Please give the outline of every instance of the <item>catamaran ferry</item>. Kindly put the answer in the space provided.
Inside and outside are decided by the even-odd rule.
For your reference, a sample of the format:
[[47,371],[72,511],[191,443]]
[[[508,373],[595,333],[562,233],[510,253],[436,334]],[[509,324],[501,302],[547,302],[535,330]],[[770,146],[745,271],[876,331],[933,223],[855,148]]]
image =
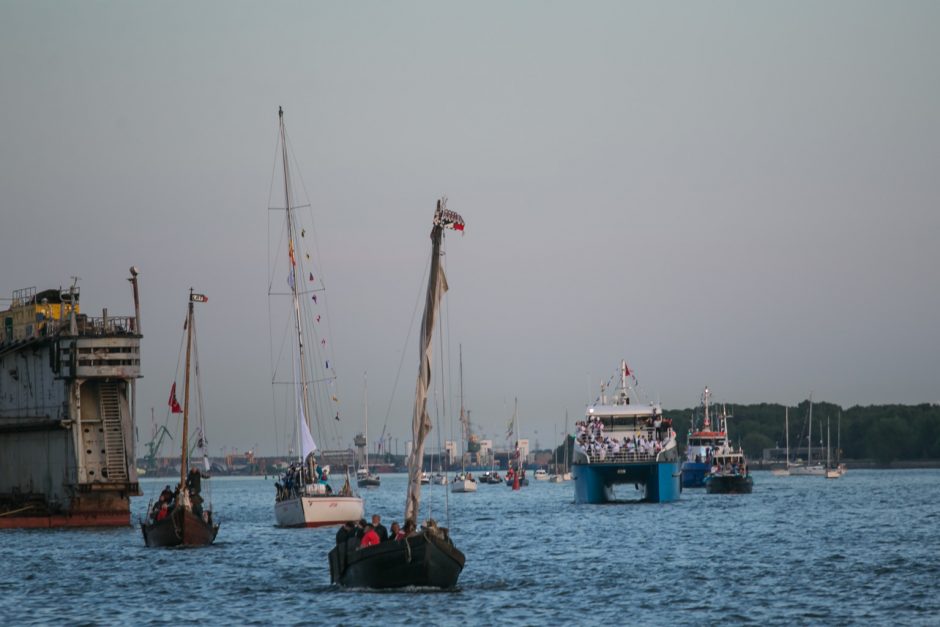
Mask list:
[[635,392],[628,384],[628,378],[633,376],[626,363],[622,360],[620,368],[621,384],[616,398],[608,404],[604,388],[597,402],[587,409],[585,420],[578,423],[572,469],[575,486],[575,500],[579,503],[605,503],[615,500],[614,485],[627,484],[643,489],[643,502],[667,502],[677,500],[681,492],[679,460],[675,434],[670,419],[663,417],[661,405],[632,403]]

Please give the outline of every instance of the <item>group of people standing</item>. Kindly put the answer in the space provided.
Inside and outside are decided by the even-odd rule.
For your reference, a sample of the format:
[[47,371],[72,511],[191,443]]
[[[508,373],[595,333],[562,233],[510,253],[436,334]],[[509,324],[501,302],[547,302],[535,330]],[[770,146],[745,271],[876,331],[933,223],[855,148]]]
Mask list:
[[371,523],[364,518],[357,522],[347,522],[336,532],[336,544],[349,547],[354,540],[356,548],[364,548],[386,542],[400,540],[416,533],[416,523],[412,520],[407,520],[402,528],[396,520],[392,522],[390,531],[382,524],[380,515],[374,514],[371,518]]

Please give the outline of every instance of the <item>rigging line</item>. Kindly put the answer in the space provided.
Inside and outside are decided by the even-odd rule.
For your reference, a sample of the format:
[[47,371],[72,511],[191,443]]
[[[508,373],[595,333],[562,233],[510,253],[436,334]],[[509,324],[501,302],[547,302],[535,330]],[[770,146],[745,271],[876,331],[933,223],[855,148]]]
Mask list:
[[[268,272],[269,278],[267,305],[268,314],[269,348],[269,364],[272,382],[276,379],[276,370],[274,357],[273,324],[273,315],[270,295],[272,286],[273,266],[271,254],[271,219],[269,214],[266,224],[267,228],[266,246],[267,244],[266,260],[272,267]],[[280,453],[279,444],[277,417],[277,407],[275,389],[272,383],[271,390],[272,406],[272,412],[271,419],[273,423],[274,453]],[[272,171],[272,179],[271,186],[269,190],[269,202],[273,194],[273,180],[276,170],[276,164],[277,150],[275,150],[275,165]]]
[[[385,417],[382,432],[383,438],[387,430],[388,421],[403,366],[411,334],[415,326],[416,314],[421,303],[422,287],[424,278],[427,274],[431,259],[429,255],[420,280],[415,301],[415,304],[408,330],[405,342],[401,351],[401,355]],[[420,357],[419,359],[419,368],[420,366]]]

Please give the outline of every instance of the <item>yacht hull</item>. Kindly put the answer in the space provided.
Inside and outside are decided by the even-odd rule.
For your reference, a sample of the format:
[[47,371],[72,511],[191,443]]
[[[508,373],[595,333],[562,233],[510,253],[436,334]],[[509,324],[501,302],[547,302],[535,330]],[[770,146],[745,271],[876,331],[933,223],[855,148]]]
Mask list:
[[707,478],[705,482],[706,492],[709,494],[751,494],[753,487],[753,480],[750,476],[731,475],[727,476],[711,476]]
[[705,487],[705,477],[709,470],[709,465],[702,462],[687,461],[682,464],[681,470],[682,474],[681,478],[682,484],[682,488],[700,488]]
[[364,517],[364,507],[362,498],[351,496],[303,496],[283,500],[275,503],[276,524],[281,527],[291,528],[337,526],[349,521],[357,521]]

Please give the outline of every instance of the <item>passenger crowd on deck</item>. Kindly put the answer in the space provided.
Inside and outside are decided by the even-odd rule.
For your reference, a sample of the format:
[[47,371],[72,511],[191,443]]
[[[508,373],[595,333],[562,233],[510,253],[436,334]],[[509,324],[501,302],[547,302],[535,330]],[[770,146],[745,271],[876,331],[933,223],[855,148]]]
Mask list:
[[624,454],[654,456],[667,447],[675,437],[675,433],[671,427],[671,420],[659,416],[646,420],[646,430],[619,438],[604,434],[605,424],[600,418],[593,416],[584,421],[576,422],[577,434],[576,440],[581,450],[591,457],[596,457],[602,460],[610,456],[616,456]]
[[[359,549],[377,545],[387,542],[399,541],[418,534],[417,527],[413,520],[406,520],[403,529],[396,520],[391,525],[391,534],[381,522],[381,516],[375,513],[371,518],[371,523],[364,518],[356,522],[347,522],[336,532],[336,543],[349,549],[355,548]],[[432,519],[428,525],[434,524]]]

